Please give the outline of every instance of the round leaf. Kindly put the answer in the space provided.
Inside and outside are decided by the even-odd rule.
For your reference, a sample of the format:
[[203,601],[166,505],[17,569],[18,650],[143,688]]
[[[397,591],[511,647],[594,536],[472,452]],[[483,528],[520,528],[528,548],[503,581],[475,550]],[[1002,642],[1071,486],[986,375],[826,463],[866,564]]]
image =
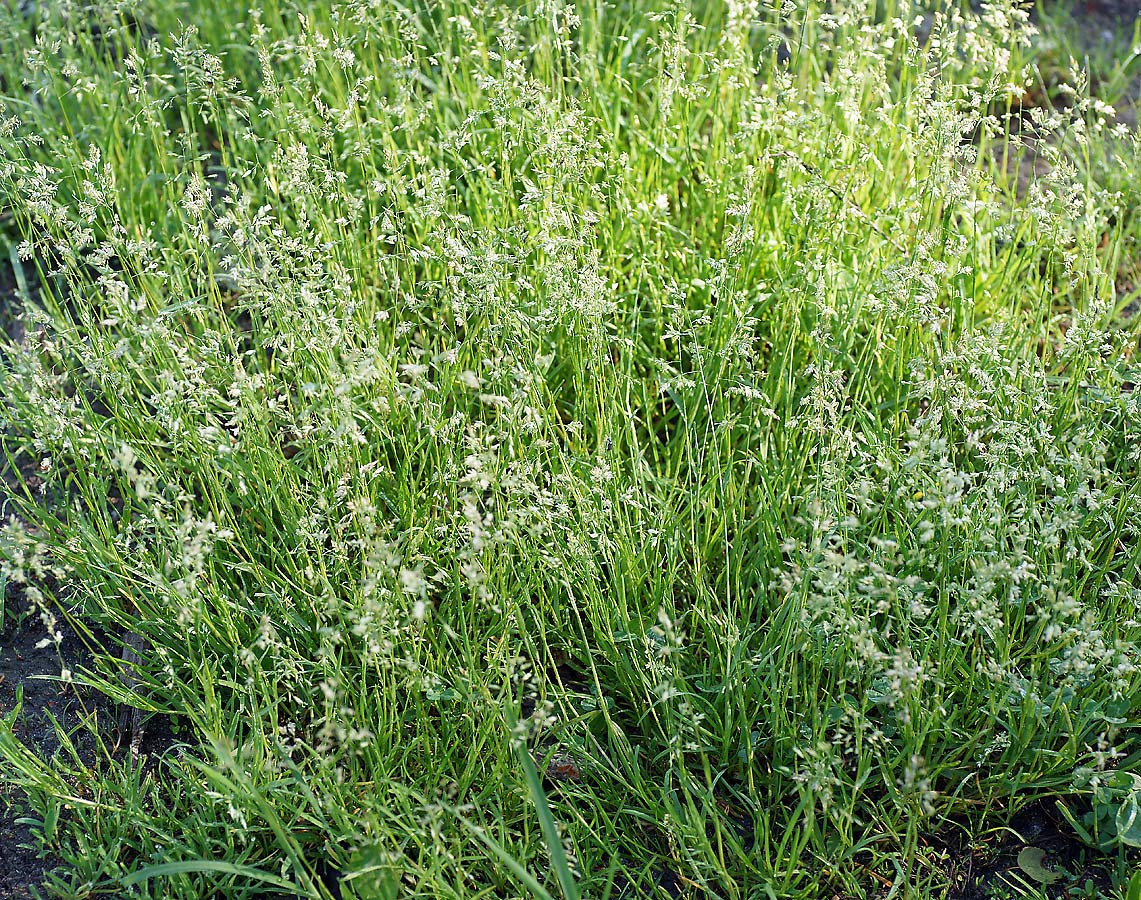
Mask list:
[[1026,847],[1018,854],[1017,863],[1020,869],[1037,882],[1044,884],[1050,884],[1060,879],[1062,875],[1045,868],[1044,863],[1047,856],[1045,851],[1036,847]]

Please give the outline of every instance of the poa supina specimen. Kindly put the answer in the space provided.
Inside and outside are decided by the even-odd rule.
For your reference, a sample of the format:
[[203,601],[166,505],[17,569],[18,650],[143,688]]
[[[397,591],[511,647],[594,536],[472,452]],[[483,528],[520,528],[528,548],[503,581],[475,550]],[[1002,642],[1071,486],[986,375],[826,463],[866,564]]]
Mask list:
[[[20,510],[33,529],[4,532],[9,579],[52,566],[83,617],[137,627],[152,646],[150,689],[202,727],[266,742],[244,771],[256,781],[298,765],[382,832],[383,800],[363,801],[351,786],[381,772],[452,783],[464,770],[452,757],[412,765],[399,751],[406,741],[488,746],[508,696],[536,702],[525,740],[573,739],[613,765],[591,770],[599,792],[633,790],[693,876],[733,893],[744,879],[780,879],[713,847],[698,796],[726,776],[758,802],[792,798],[782,830],[804,821],[818,851],[835,832],[854,840],[866,803],[915,821],[947,810],[958,790],[942,773],[967,764],[985,780],[1035,749],[1053,752],[1050,774],[1111,759],[1110,703],[1135,691],[1135,606],[1138,404],[1121,390],[1125,340],[1109,329],[1112,262],[1096,252],[1115,202],[1068,162],[1109,130],[1109,113],[1075,80],[1075,105],[1036,120],[1036,140],[1055,168],[1019,201],[987,162],[1009,126],[1000,113],[1024,79],[1015,61],[1030,32],[1024,11],[1008,4],[872,22],[859,2],[727,5],[723,17],[676,3],[633,12],[616,32],[586,8],[455,3],[433,15],[362,2],[286,19],[256,14],[224,40],[214,24],[154,37],[109,8],[98,41],[48,11],[25,49],[27,105],[5,109],[2,183],[20,231],[19,258],[41,285],[28,314],[29,341],[5,350],[6,413],[12,451],[52,463]],[[589,671],[604,727],[591,731],[552,675],[555,643]],[[427,800],[422,816],[446,866],[464,867],[455,836]],[[229,819],[254,827],[257,803],[214,786]],[[576,848],[585,872],[606,848],[584,828]],[[205,694],[204,671],[237,688]],[[663,779],[643,773],[642,743]],[[999,722],[1020,721],[1019,744]]]

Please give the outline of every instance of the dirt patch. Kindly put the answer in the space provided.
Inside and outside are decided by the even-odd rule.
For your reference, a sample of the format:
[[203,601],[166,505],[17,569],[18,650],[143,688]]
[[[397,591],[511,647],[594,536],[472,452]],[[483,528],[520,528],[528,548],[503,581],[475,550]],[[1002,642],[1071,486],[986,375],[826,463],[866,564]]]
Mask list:
[[[61,751],[60,732],[65,735],[79,759],[68,758],[69,764],[97,770],[110,754],[117,759],[129,754],[140,759],[145,774],[156,774],[166,753],[181,739],[173,732],[171,720],[163,715],[123,716],[137,710],[119,707],[93,688],[60,680],[61,672],[95,668],[95,652],[112,644],[102,632],[83,636],[58,616],[44,615],[29,602],[24,592],[8,588],[0,633],[0,719],[11,719],[13,736],[42,759],[49,760]],[[34,890],[57,865],[59,860],[41,856],[33,829],[19,820],[29,814],[20,787],[6,783],[0,771],[0,898],[38,897]],[[131,727],[124,730],[123,721],[133,721]]]
[[[42,616],[28,603],[23,593],[7,588],[5,616],[0,631],[0,718],[14,717],[11,730],[18,739],[47,760],[59,749],[57,723],[71,738],[82,755],[92,759],[96,750],[94,734],[82,724],[94,714],[105,715],[109,705],[93,691],[58,681],[62,669],[90,665],[91,653],[72,629],[58,620],[53,630],[62,636],[57,647]],[[25,814],[23,799],[16,788],[0,781],[0,896],[18,898],[35,896],[31,889],[42,882],[45,874],[55,866],[53,860],[40,858],[31,830],[18,819]]]
[[986,838],[971,840],[949,829],[929,837],[930,844],[946,851],[948,881],[952,884],[947,900],[989,900],[996,897],[1025,896],[1026,887],[1040,891],[1042,896],[1056,900],[1078,896],[1108,896],[1112,895],[1114,874],[1118,861],[1116,854],[1103,853],[1082,843],[1058,811],[1054,799],[1045,799],[1032,803],[1014,815],[1006,829],[990,832]]

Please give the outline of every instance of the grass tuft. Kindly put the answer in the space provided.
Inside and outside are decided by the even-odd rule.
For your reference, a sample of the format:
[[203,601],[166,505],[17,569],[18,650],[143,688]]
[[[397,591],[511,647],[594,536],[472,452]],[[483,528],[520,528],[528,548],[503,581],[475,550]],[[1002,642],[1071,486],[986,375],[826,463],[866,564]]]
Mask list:
[[67,621],[95,648],[94,661],[60,677],[103,697],[50,761],[18,739],[14,713],[0,724],[0,776],[57,867],[44,887],[54,897],[489,897],[956,897],[984,888],[1035,897],[1035,871],[1072,897],[1135,895],[1141,569],[1138,139],[1110,105],[1127,93],[1137,54],[1064,66],[1019,3],[767,2],[442,0],[426,4],[274,0],[265,4],[72,1],[0,6],[0,231],[12,253],[0,283],[19,323],[0,349],[0,424],[6,469],[0,581],[39,614],[57,647]]

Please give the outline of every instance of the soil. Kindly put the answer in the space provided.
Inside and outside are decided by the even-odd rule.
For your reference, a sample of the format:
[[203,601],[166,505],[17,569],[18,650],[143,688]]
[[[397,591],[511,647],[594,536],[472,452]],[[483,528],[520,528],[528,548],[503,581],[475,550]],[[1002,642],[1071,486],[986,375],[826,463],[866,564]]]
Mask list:
[[1056,882],[1039,886],[1043,895],[1053,900],[1085,895],[1090,886],[1102,896],[1110,896],[1116,854],[1102,854],[1082,844],[1051,801],[1043,800],[1026,807],[1013,817],[1007,830],[990,842],[965,845],[952,839],[946,843],[936,840],[932,843],[943,843],[950,852],[952,889],[948,900],[986,900],[998,896],[1023,896],[1016,886],[1022,883],[1035,884],[1034,880],[1018,863],[1019,854],[1029,846],[1044,852],[1043,867],[1057,878]]
[[[59,622],[56,627],[64,636],[58,648],[49,640],[46,646],[37,646],[49,638],[48,630],[36,611],[32,610],[21,593],[7,587],[5,619],[0,634],[0,718],[8,717],[19,707],[12,729],[15,736],[46,759],[60,749],[55,724],[71,735],[81,755],[93,759],[95,740],[90,730],[79,726],[92,712],[109,710],[109,704],[92,691],[58,681],[62,667],[74,668],[91,664],[91,654],[73,630]],[[19,819],[27,813],[16,788],[0,782],[0,896],[7,898],[33,897],[32,888],[40,884],[53,863],[40,857],[30,830]]]

